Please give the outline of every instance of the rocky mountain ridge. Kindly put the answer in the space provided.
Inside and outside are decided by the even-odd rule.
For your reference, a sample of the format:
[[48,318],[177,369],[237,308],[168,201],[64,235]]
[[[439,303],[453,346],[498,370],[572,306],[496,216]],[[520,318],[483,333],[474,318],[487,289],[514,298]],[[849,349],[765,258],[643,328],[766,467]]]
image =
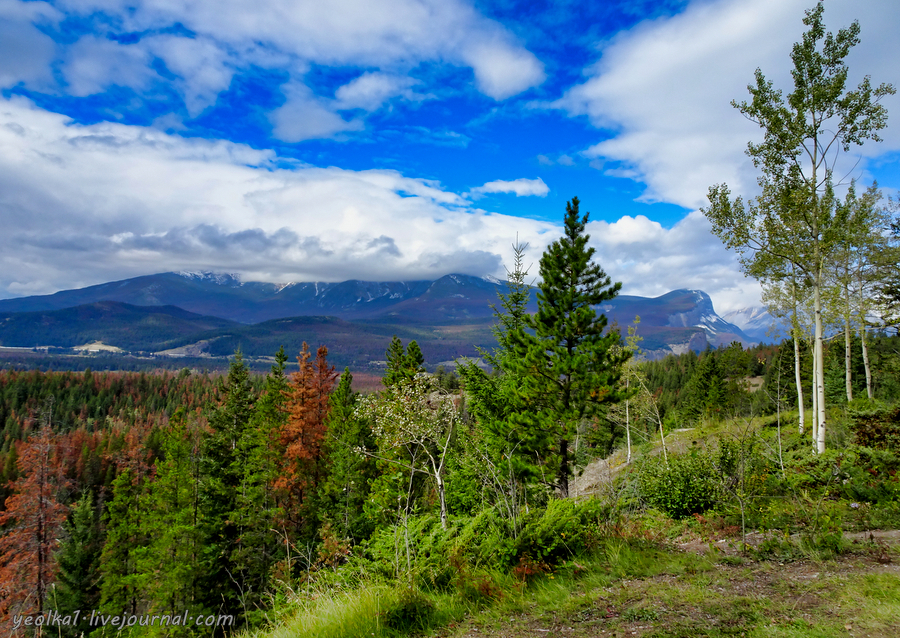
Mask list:
[[[375,348],[368,359],[382,356],[380,340],[398,334],[417,339],[424,350],[432,340],[436,357],[475,356],[474,346],[489,347],[493,344],[490,332],[498,292],[506,292],[505,281],[452,273],[436,280],[377,282],[354,280],[339,282],[295,282],[284,284],[242,281],[237,275],[205,272],[168,272],[119,281],[49,295],[0,300],[0,345],[34,347],[38,335],[68,334],[67,343],[39,344],[73,347],[74,334],[84,334],[113,345],[102,336],[129,333],[128,345],[132,351],[136,344],[188,343],[194,337],[207,343],[219,343],[215,351],[241,343],[258,343],[260,350],[281,339],[291,342],[329,337],[358,344],[353,349]],[[747,346],[757,340],[717,314],[708,295],[701,290],[677,290],[655,298],[621,295],[597,309],[623,331],[638,316],[642,317],[638,329],[646,355],[652,358],[740,341]],[[206,319],[178,317],[180,328],[168,339],[160,331],[161,306],[175,307]],[[84,305],[116,303],[116,312],[87,311]],[[48,333],[45,326],[61,324],[74,321],[72,329]],[[95,317],[81,332],[73,328],[83,317]],[[209,326],[209,318],[221,319],[236,325]],[[340,323],[292,320],[332,317]],[[464,332],[473,339],[468,348],[458,337]],[[191,333],[190,325],[204,326],[205,331]],[[536,311],[536,297],[532,294],[529,310]],[[151,339],[142,337],[153,326]]]

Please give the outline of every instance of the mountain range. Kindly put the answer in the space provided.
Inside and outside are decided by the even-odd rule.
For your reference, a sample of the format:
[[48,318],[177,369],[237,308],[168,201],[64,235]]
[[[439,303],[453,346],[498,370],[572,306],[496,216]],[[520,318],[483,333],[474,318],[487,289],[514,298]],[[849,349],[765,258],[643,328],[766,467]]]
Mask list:
[[[496,279],[452,274],[433,280],[387,282],[347,281],[336,283],[314,282],[279,284],[241,281],[237,275],[203,272],[167,272],[39,296],[0,300],[0,347],[79,347],[96,341],[125,351],[174,356],[227,356],[239,348],[250,357],[272,356],[281,344],[289,351],[297,351],[304,340],[314,347],[322,343],[329,346],[331,358],[339,365],[365,366],[378,365],[392,336],[417,340],[429,363],[449,362],[461,356],[477,357],[477,347],[492,348],[493,305],[498,303],[497,293],[506,291],[506,284]],[[746,345],[759,341],[759,328],[768,316],[750,309],[734,316],[747,330],[717,315],[708,294],[698,290],[677,290],[655,298],[621,295],[597,308],[624,330],[639,315],[638,333],[644,340],[641,347],[650,358],[739,341]],[[536,311],[536,297],[532,294],[528,310]]]

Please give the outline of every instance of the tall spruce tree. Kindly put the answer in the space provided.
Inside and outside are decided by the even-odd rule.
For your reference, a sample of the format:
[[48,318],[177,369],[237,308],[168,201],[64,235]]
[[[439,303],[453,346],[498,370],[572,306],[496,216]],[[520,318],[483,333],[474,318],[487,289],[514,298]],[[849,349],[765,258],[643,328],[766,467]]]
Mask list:
[[539,457],[543,463],[555,465],[555,487],[563,498],[567,497],[574,453],[570,448],[580,425],[598,415],[604,403],[617,399],[616,387],[622,366],[629,356],[627,351],[614,349],[620,338],[616,331],[606,331],[607,321],[603,314],[598,315],[594,307],[613,299],[621,288],[620,282],[614,284],[598,264],[592,262],[595,250],[588,246],[589,235],[585,231],[590,214],[579,215],[579,201],[577,196],[567,203],[564,236],[546,248],[540,262],[540,282],[537,294],[538,312],[526,317],[525,328],[519,327],[508,335],[514,355],[507,363],[509,371],[520,381],[517,391],[524,408],[511,416],[511,422],[524,433],[521,452]]
[[61,627],[61,635],[74,637],[91,632],[84,610],[97,609],[100,601],[100,557],[103,547],[100,505],[94,503],[94,496],[87,490],[72,508],[71,519],[65,523],[65,534],[58,553],[59,574],[54,605],[60,614],[66,615],[82,609],[79,625]]
[[239,592],[236,583],[236,570],[232,554],[240,537],[238,526],[232,515],[236,508],[239,489],[242,483],[247,460],[240,445],[253,413],[255,394],[251,385],[249,371],[239,350],[230,364],[228,376],[221,390],[224,395],[221,405],[211,413],[209,420],[211,431],[202,441],[201,458],[200,512],[204,539],[203,581],[201,587],[202,597],[211,609],[232,610],[239,608]]
[[263,392],[257,401],[249,424],[237,446],[245,464],[240,487],[236,494],[236,508],[231,517],[238,527],[239,536],[231,555],[236,571],[236,580],[241,583],[240,599],[244,613],[250,623],[264,619],[263,604],[269,588],[273,566],[285,557],[284,542],[275,531],[282,520],[282,512],[277,501],[275,487],[283,451],[278,441],[282,429],[287,421],[286,411],[288,384],[286,373],[287,356],[282,346],[275,356],[276,360],[267,376]]

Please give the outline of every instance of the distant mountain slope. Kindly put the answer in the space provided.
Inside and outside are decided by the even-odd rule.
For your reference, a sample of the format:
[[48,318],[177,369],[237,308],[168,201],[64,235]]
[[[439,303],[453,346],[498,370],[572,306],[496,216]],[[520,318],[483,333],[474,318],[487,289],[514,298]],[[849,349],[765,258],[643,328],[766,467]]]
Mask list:
[[[233,350],[239,340],[245,353],[265,350],[281,338],[299,347],[300,333],[310,335],[307,341],[338,346],[338,339],[357,355],[383,337],[403,333],[434,349],[433,361],[475,355],[474,345],[485,347],[493,343],[490,330],[498,292],[506,292],[505,283],[494,279],[452,274],[433,281],[309,283],[276,284],[240,281],[235,275],[181,272],[152,275],[44,296],[0,300],[0,312],[52,311],[101,302],[113,302],[141,307],[176,306],[191,313],[249,325],[229,325],[194,331],[182,325],[166,342],[183,344],[185,339],[205,340],[204,345],[193,348],[210,354]],[[622,333],[638,314],[642,318],[638,333],[644,340],[641,345],[652,357],[741,341],[746,345],[755,341],[733,324],[716,315],[708,294],[697,290],[676,290],[656,298],[622,295],[598,309],[611,321],[619,324]],[[17,324],[15,341],[33,345],[43,333],[28,334],[24,324]],[[137,329],[138,319],[133,315],[129,329],[110,327],[107,333],[122,336]],[[150,340],[135,337],[130,344],[162,343],[156,336]],[[372,350],[365,353],[366,360],[379,359],[383,353]],[[329,317],[328,321],[300,321],[305,317]],[[536,311],[536,295],[532,293],[529,310]],[[292,324],[277,323],[291,317]],[[462,334],[472,341],[463,343]],[[90,329],[101,332],[99,324]]]
[[75,347],[98,341],[129,351],[150,351],[164,349],[186,337],[209,332],[221,333],[239,325],[234,322],[216,317],[201,316],[174,306],[154,307],[141,307],[119,302],[103,301],[59,310],[17,313],[0,313],[0,346],[27,347],[44,346]]

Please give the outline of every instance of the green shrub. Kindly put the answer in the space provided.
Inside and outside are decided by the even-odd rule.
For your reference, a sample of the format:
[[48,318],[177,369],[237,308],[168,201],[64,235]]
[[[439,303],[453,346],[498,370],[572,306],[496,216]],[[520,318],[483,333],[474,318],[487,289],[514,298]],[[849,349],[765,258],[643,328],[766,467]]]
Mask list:
[[514,557],[516,561],[520,561],[525,557],[537,564],[543,563],[551,566],[565,559],[595,547],[599,536],[599,520],[607,514],[603,504],[595,499],[579,502],[569,499],[557,499],[549,502],[545,510],[533,510],[523,518],[523,527],[516,540]]
[[435,605],[429,597],[417,589],[413,588],[406,588],[401,591],[395,600],[391,601],[382,612],[383,623],[386,627],[405,634],[423,632],[431,628],[435,619]]
[[667,466],[662,458],[656,458],[649,461],[639,471],[639,487],[642,497],[646,502],[674,518],[682,518],[712,509],[722,497],[722,484],[716,467],[708,453],[694,449],[690,454],[670,457]]

